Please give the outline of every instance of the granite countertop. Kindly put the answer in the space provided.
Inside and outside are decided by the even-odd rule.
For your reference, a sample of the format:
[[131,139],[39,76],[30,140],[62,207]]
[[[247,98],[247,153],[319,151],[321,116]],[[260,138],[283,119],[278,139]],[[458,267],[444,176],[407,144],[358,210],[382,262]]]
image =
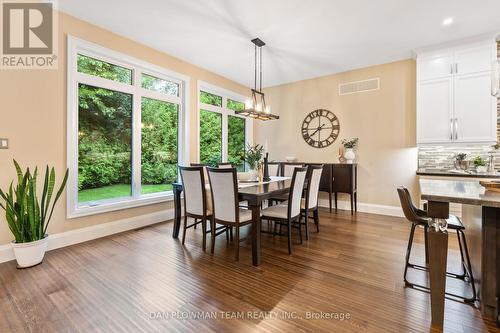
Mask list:
[[426,179],[420,179],[419,182],[420,186],[421,198],[425,200],[444,202],[449,202],[483,206],[500,208],[500,192],[487,191],[484,187],[479,184],[479,181],[462,181],[448,180]]
[[434,176],[455,177],[478,178],[500,178],[500,172],[492,173],[476,173],[475,171],[471,171],[467,172],[459,170],[451,169],[448,170],[444,169],[418,169],[416,173],[417,175],[426,176]]

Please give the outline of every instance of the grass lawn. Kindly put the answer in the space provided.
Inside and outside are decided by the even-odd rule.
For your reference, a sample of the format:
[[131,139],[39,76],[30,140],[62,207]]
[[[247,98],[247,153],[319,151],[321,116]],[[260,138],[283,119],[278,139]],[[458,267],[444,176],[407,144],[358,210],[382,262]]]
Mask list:
[[[130,196],[131,194],[131,185],[127,184],[117,184],[98,188],[82,190],[78,192],[78,202],[91,202],[106,199],[110,199],[114,198]],[[142,185],[142,194],[154,193],[172,190],[172,185],[168,184],[161,184],[159,185]]]

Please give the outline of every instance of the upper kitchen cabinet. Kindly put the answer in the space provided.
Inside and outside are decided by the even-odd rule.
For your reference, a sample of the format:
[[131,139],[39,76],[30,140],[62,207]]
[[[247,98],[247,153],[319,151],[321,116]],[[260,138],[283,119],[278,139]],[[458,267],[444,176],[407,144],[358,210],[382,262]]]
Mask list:
[[417,69],[417,80],[422,81],[426,80],[442,78],[451,76],[453,73],[454,62],[453,55],[452,51],[445,51],[445,52],[433,54],[424,57],[418,58]]
[[417,59],[417,144],[446,143],[485,143],[496,142],[496,99],[491,94],[491,85],[492,65],[497,56],[495,41],[465,45],[418,54]]

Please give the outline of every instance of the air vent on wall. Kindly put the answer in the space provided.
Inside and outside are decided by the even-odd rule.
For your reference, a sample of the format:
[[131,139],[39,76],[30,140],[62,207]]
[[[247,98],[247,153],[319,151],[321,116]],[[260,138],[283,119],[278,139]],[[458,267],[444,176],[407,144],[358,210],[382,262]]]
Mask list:
[[380,88],[380,78],[374,78],[372,79],[364,80],[345,83],[339,84],[339,95],[344,95],[357,93],[370,91],[379,90]]

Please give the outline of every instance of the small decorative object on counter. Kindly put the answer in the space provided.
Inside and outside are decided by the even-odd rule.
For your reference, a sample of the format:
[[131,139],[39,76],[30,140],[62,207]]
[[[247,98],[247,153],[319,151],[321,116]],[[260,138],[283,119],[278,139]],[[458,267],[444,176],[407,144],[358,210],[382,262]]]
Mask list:
[[350,139],[344,139],[342,140],[342,144],[346,150],[345,149],[344,158],[346,159],[346,163],[351,164],[353,163],[356,156],[354,152],[354,150],[357,146],[359,138],[352,138]]
[[473,161],[474,165],[476,169],[476,172],[481,173],[485,173],[487,170],[487,161],[481,157],[480,156],[476,156]]
[[465,153],[457,153],[459,154],[455,155],[454,161],[454,165],[457,170],[461,170],[466,171],[468,170],[470,165],[470,161],[468,160],[467,159],[467,154]]
[[493,150],[489,154],[488,168],[487,172],[490,173],[495,173],[494,157],[495,151],[499,149],[500,148],[500,144],[498,141],[496,144],[492,146]]

